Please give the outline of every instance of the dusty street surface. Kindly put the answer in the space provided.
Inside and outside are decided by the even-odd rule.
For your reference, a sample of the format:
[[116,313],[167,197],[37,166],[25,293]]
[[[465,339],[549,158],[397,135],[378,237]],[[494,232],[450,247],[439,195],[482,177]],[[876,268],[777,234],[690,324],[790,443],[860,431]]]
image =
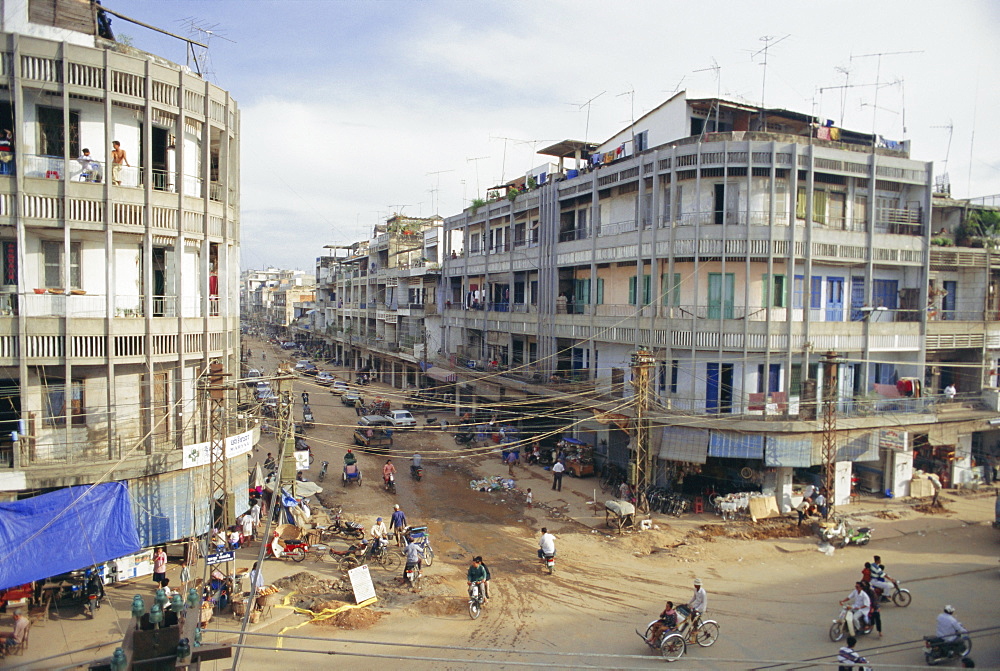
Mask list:
[[[838,646],[826,633],[865,562],[880,553],[890,574],[913,592],[910,607],[883,606],[884,637],[862,636],[857,649],[875,663],[923,667],[922,635],[933,633],[934,619],[946,602],[956,605],[959,620],[976,632],[972,655],[979,667],[1000,667],[1000,632],[996,605],[1000,600],[1000,533],[990,527],[994,500],[988,493],[944,496],[946,511],[923,515],[901,500],[870,502],[844,510],[875,529],[873,543],[825,555],[787,519],[756,526],[746,522],[723,523],[710,513],[672,518],[654,516],[657,530],[613,536],[590,505],[597,480],[565,478],[562,492],[553,492],[548,474],[537,466],[516,468],[517,489],[533,488],[535,507],[527,508],[520,492],[474,492],[468,486],[474,474],[506,475],[507,470],[493,454],[474,456],[441,431],[397,432],[393,459],[398,469],[396,497],[383,492],[380,474],[385,458],[359,453],[364,485],[342,487],[339,470],[357,416],[324,388],[300,378],[295,391],[308,390],[317,425],[307,434],[317,458],[307,477],[313,480],[323,459],[331,464],[321,499],[369,528],[378,515],[387,519],[398,502],[412,524],[428,524],[435,553],[434,565],[424,569],[423,587],[416,595],[401,585],[402,565],[392,573],[373,567],[379,602],[367,612],[316,625],[289,610],[276,609],[268,620],[255,627],[240,661],[241,668],[397,668],[404,659],[407,669],[460,669],[488,661],[501,668],[663,668],[665,662],[650,652],[636,634],[660,612],[666,599],[684,603],[691,597],[693,577],[702,578],[709,596],[708,617],[721,623],[721,638],[711,649],[690,645],[684,658],[670,668],[808,668],[809,661],[834,662]],[[264,569],[267,582],[277,581],[315,609],[353,600],[336,565],[308,560],[302,563],[267,561]],[[119,614],[102,613],[96,622],[52,622],[32,633],[33,654],[39,631],[52,641],[47,653],[114,637],[128,622],[128,603],[136,588],[127,585],[111,591]],[[492,572],[493,597],[478,620],[469,619],[464,574],[473,555],[483,555]],[[545,575],[535,555],[540,526],[546,526],[558,537],[556,574]],[[416,449],[424,456],[425,477],[420,483],[410,479],[408,456]],[[239,553],[241,568],[254,561],[258,545]],[[254,458],[276,451],[273,438],[264,439]],[[236,623],[223,615],[210,626],[232,631]],[[208,633],[206,640],[235,640],[231,634]],[[231,660],[203,665],[208,669],[230,669]],[[300,624],[280,640],[266,636]],[[268,350],[267,370],[273,370],[276,351]],[[89,642],[81,632],[92,626]]]

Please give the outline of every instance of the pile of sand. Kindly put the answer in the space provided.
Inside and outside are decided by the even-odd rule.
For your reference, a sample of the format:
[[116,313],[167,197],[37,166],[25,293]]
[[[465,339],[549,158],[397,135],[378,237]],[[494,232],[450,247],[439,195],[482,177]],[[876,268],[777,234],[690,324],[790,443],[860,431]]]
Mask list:
[[921,513],[935,515],[948,514],[953,512],[940,503],[936,506],[930,503],[921,504],[913,506],[913,510]]
[[[388,613],[378,611],[374,611],[368,608],[352,608],[340,612],[331,617],[313,621],[312,623],[321,626],[332,626],[344,629],[363,629],[371,627],[378,622],[381,617]],[[338,600],[327,600],[323,601],[317,600],[311,610],[318,615],[325,610],[335,610],[349,604]]]
[[302,572],[274,581],[275,586],[302,594],[315,595],[342,591],[346,588],[344,581],[336,578],[332,579],[324,578],[309,572]]

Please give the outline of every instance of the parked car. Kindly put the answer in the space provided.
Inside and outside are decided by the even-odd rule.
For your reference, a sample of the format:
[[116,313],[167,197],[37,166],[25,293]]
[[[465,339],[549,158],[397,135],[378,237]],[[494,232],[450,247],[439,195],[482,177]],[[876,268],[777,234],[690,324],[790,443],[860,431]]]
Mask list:
[[316,376],[320,372],[318,368],[315,364],[310,363],[298,371],[302,374],[308,376]]
[[316,367],[308,359],[304,359],[297,362],[294,367],[295,370],[300,371],[311,366]]
[[341,380],[335,380],[331,385],[330,393],[337,395],[341,395],[349,391],[349,387],[347,383]]
[[294,342],[288,341],[281,343],[281,348],[287,350],[292,350],[298,348],[298,344]]
[[359,399],[363,405],[364,403],[364,399],[360,391],[356,390],[349,390],[342,395],[341,398],[342,403],[346,406],[354,406]]
[[416,428],[417,422],[409,410],[390,410],[385,416],[395,428]]
[[335,376],[331,373],[327,371],[319,371],[316,376],[316,383],[322,386],[329,386],[333,384],[336,380]]

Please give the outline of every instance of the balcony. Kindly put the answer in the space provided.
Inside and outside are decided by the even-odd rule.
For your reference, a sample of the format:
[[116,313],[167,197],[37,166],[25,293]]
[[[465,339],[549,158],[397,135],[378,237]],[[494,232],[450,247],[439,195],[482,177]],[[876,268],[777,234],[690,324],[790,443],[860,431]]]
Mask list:
[[[28,154],[22,157],[24,178],[61,180],[68,174],[69,181],[89,183],[101,183],[112,178],[107,169],[107,164],[96,160],[84,161],[73,159],[67,162],[62,157]],[[142,188],[144,184],[144,170],[140,165],[121,166],[119,186],[127,188]],[[150,171],[152,176],[152,188],[159,191],[176,192],[176,174],[162,170],[154,169]],[[182,175],[186,195],[201,198],[204,180],[198,176]],[[223,187],[217,183],[213,183],[213,187],[217,187],[217,193],[213,200],[222,201]]]

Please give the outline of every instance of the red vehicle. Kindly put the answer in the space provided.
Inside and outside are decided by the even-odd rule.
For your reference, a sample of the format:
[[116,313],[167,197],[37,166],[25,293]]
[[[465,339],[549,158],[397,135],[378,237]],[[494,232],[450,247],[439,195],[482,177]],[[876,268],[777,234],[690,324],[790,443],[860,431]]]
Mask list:
[[0,607],[5,607],[8,602],[20,600],[26,598],[31,599],[33,592],[33,583],[26,584],[1,590],[0,591]]

